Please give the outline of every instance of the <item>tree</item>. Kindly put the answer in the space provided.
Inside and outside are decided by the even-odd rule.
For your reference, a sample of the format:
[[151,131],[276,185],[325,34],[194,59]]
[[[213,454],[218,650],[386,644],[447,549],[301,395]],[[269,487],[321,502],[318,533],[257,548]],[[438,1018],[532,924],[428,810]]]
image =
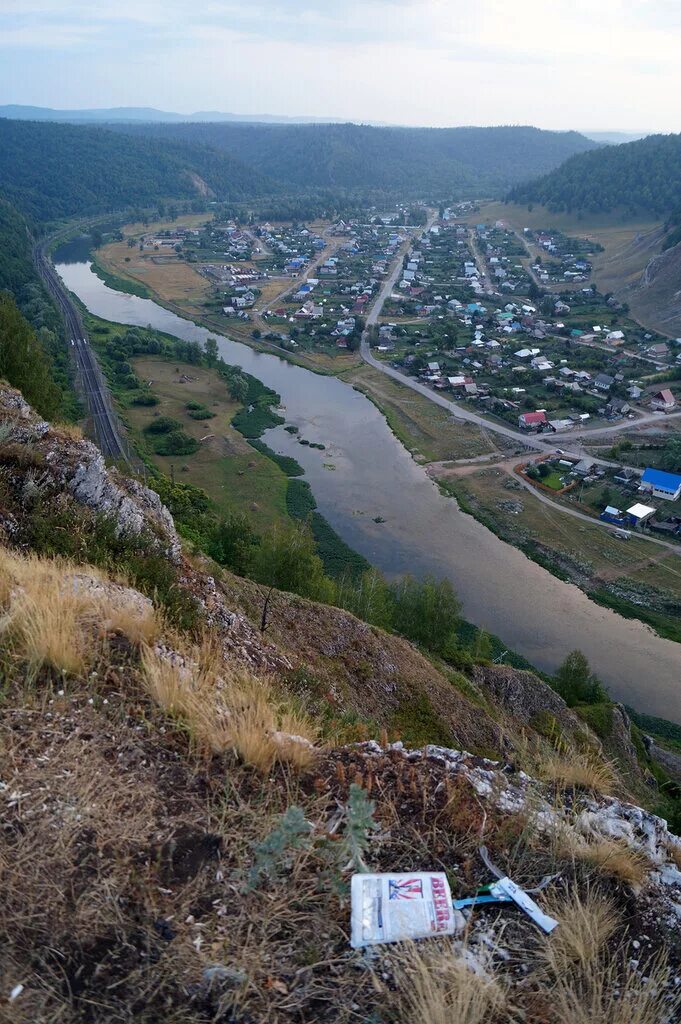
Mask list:
[[241,374],[235,374],[228,383],[228,389],[233,400],[243,404],[247,399],[249,388],[247,380]]
[[478,661],[491,661],[492,657],[492,645],[490,635],[485,630],[481,629],[477,633],[472,648],[472,655]]
[[218,345],[217,340],[213,337],[207,337],[204,347],[204,354],[206,362],[209,367],[215,367],[218,357]]
[[45,350],[27,321],[20,312],[12,296],[5,292],[0,292],[0,376],[22,392],[26,400],[47,418],[53,417],[60,408],[61,392],[59,387],[54,383],[51,364]]
[[681,438],[672,438],[667,444],[662,455],[661,462],[663,469],[670,472],[681,473]]
[[258,539],[246,515],[242,513],[232,513],[217,525],[209,542],[209,553],[219,564],[224,565],[240,575],[246,575],[249,570],[253,557]]
[[442,651],[456,630],[461,610],[461,604],[450,582],[445,579],[439,581],[430,576],[425,577],[423,581],[418,581],[411,576],[407,576],[390,587],[393,605],[393,627],[405,636],[436,652]]
[[607,694],[602,682],[592,673],[587,659],[581,651],[575,649],[566,658],[557,671],[553,683],[554,687],[570,707],[580,703],[592,704],[601,702],[607,698]]
[[255,581],[317,600],[328,601],[334,597],[334,587],[332,581],[325,576],[321,560],[316,552],[316,545],[308,524],[300,521],[289,527],[277,526],[263,536],[253,558],[251,574]]

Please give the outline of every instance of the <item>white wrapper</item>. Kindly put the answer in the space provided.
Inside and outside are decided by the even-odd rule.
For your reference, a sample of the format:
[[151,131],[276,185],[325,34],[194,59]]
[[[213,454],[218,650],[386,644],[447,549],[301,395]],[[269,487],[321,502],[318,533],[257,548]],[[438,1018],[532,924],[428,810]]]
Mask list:
[[368,945],[451,934],[456,930],[457,922],[447,878],[444,873],[416,872],[412,873],[368,874],[354,874],[351,885],[351,944],[353,948],[360,948]]

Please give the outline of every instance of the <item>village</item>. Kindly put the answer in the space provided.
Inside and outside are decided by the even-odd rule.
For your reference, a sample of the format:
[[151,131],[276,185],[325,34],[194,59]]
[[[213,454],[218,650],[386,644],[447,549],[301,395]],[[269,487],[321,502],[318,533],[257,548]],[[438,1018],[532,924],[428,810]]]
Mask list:
[[631,530],[662,536],[681,542],[681,506],[671,506],[681,498],[681,474],[668,472],[648,466],[642,471],[633,467],[607,464],[588,456],[579,459],[557,449],[556,454],[529,461],[516,467],[516,472],[541,492],[545,493],[558,503],[598,518],[602,522],[618,528],[614,532],[620,540],[629,540]]
[[419,378],[434,390],[446,392],[488,414],[530,432],[562,433],[606,423],[634,420],[642,413],[671,411],[677,407],[676,378],[681,362],[681,339],[671,341],[645,329],[629,318],[627,309],[609,297],[600,295],[594,285],[542,293],[515,255],[520,244],[515,235],[499,226],[456,224],[437,224],[417,240],[405,261],[401,279],[386,302],[371,341],[377,353],[403,371]]

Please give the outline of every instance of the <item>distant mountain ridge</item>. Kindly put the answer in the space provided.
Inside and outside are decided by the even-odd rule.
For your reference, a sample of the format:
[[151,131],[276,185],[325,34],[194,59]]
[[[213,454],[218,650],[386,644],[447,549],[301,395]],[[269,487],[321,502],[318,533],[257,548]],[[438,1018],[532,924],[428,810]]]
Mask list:
[[16,120],[69,121],[96,123],[125,122],[140,122],[144,123],[165,122],[169,123],[198,122],[297,123],[342,123],[344,119],[323,117],[261,114],[253,115],[214,111],[199,111],[188,114],[161,110],[150,107],[129,107],[66,109],[59,109],[37,106],[9,104],[0,106],[0,117]]

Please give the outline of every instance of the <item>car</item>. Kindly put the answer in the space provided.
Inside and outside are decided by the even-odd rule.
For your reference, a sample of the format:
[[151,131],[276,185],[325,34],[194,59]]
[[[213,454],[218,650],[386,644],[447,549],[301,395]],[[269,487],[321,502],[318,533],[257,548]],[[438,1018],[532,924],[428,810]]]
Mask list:
[[559,448],[555,449],[555,454],[558,455],[564,455],[565,453],[566,452],[562,449]]

